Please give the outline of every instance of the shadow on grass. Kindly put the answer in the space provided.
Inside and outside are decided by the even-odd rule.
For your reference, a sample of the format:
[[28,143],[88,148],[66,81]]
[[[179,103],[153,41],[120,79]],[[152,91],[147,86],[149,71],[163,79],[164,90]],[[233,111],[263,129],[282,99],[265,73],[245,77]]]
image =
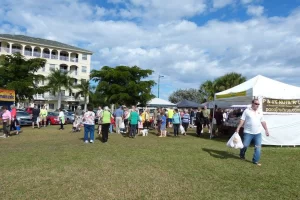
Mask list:
[[[222,159],[236,159],[240,160],[240,157],[237,155],[226,151],[214,150],[215,149],[202,148],[203,151],[207,152],[211,156],[215,158]],[[246,161],[249,162],[251,161]]]

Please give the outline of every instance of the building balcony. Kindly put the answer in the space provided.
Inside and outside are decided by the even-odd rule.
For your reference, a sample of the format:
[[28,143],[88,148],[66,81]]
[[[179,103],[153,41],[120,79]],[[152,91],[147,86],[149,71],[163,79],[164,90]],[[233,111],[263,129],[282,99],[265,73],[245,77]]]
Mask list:
[[9,53],[10,52],[9,48],[4,47],[0,47],[0,52]]
[[68,70],[64,69],[60,69],[60,71],[64,73],[68,73]]
[[50,58],[50,54],[44,53],[43,53],[42,57],[45,58]]
[[[62,101],[78,101],[82,102],[84,101],[84,97],[80,97],[76,98],[73,96],[62,96]],[[57,101],[58,99],[58,95],[48,95],[50,94],[46,95],[45,93],[44,98],[44,99],[50,101],[48,100],[53,101]]]
[[22,53],[22,50],[20,49],[12,49],[12,53]]
[[70,58],[71,62],[78,62],[78,58],[72,58],[71,56],[71,60]]
[[56,55],[51,55],[51,59],[58,59],[58,56]]
[[41,53],[39,52],[34,52],[33,55],[35,57],[41,57]]
[[32,51],[25,50],[24,53],[25,56],[32,56]]
[[69,61],[69,57],[65,56],[60,56],[60,60]]

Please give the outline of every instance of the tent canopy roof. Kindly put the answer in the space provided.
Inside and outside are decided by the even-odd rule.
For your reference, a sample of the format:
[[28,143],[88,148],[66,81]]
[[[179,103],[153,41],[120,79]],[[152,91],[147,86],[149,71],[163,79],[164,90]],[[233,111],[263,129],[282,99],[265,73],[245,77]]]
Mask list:
[[246,96],[253,97],[253,96],[257,97],[259,96],[278,99],[300,99],[300,87],[298,87],[277,81],[263,76],[259,75],[241,84],[227,90],[217,93],[216,92],[216,96],[229,94],[241,92],[246,92]]
[[166,100],[158,98],[155,98],[153,99],[148,102],[147,101],[147,106],[176,106],[176,104],[174,104]]
[[177,107],[180,108],[194,108],[201,107],[201,104],[199,104],[195,102],[187,100],[182,100],[181,102],[177,103]]

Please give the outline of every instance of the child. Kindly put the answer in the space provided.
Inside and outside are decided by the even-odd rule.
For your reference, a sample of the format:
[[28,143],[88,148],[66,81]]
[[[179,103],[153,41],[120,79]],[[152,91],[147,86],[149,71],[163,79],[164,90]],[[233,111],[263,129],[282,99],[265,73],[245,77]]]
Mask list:
[[109,130],[111,134],[114,130],[115,122],[114,117],[111,117],[110,123],[110,127]]
[[164,113],[160,114],[162,115],[161,120],[161,135],[158,137],[166,137],[166,129],[167,119],[165,114]]
[[143,129],[142,115],[142,112],[140,112],[138,124],[138,136],[140,134],[142,129]]

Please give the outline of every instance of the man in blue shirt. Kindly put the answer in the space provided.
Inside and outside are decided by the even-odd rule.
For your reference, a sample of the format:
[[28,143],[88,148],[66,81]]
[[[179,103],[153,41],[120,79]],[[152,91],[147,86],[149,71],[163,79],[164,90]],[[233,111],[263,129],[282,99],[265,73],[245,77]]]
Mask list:
[[120,127],[123,122],[123,118],[124,114],[123,108],[121,105],[119,108],[115,110],[114,114],[116,126],[116,133],[120,134]]

